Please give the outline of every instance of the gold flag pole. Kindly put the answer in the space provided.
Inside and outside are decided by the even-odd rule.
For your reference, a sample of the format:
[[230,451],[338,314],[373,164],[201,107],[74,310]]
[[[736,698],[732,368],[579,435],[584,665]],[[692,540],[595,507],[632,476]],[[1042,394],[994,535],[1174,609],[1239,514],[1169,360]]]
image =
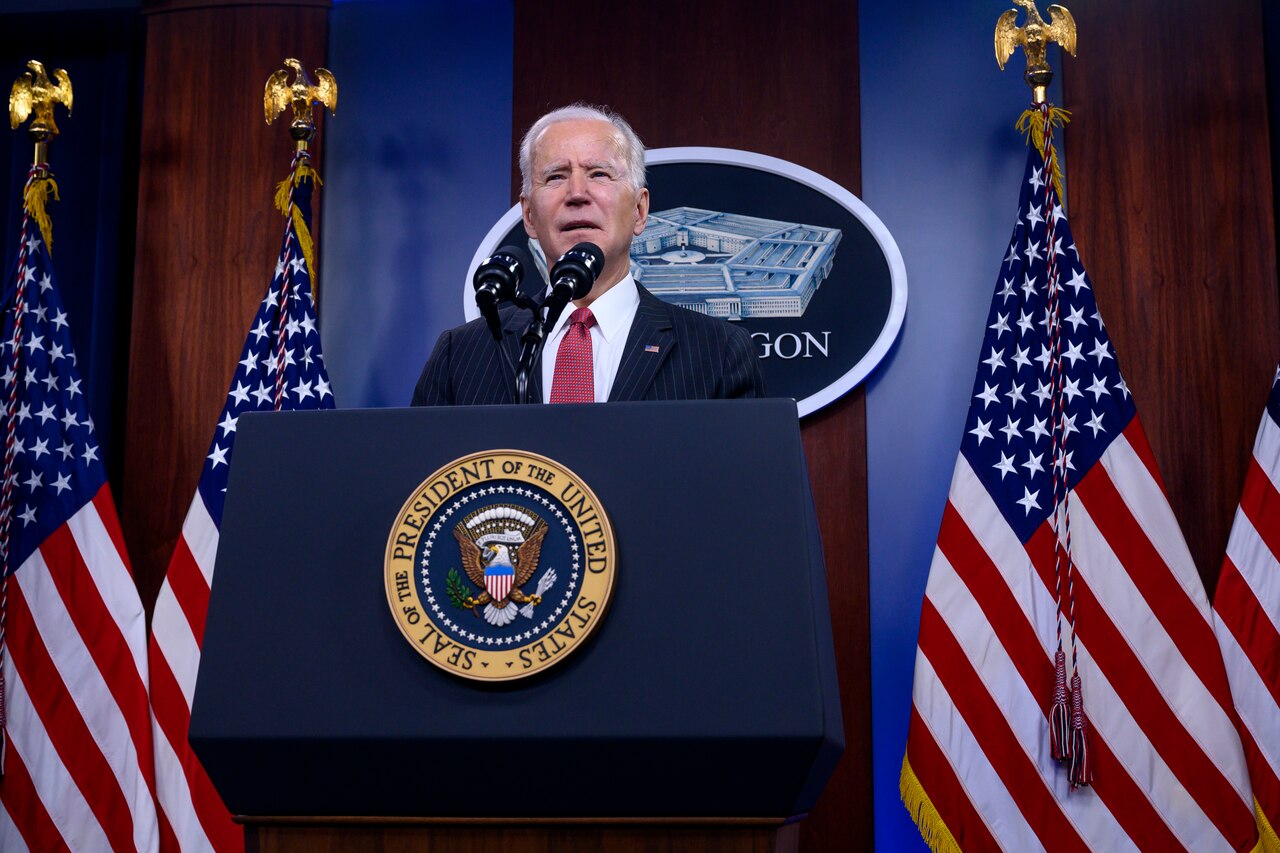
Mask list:
[[[311,166],[308,143],[314,139],[316,131],[313,107],[318,104],[336,113],[338,89],[334,76],[325,68],[314,69],[318,83],[313,85],[298,59],[288,58],[283,62],[286,67],[275,72],[269,77],[264,90],[264,107],[266,122],[270,125],[288,105],[293,107],[293,119],[290,125],[290,134],[296,143],[290,175],[277,185],[275,203],[278,210],[292,221],[314,291],[316,283],[314,242],[306,216],[295,202],[295,192],[304,181],[311,180],[314,186],[322,184],[318,175]],[[294,74],[293,84],[288,83],[290,69]]]
[[33,117],[28,127],[28,134],[34,144],[33,166],[24,191],[24,209],[38,224],[47,249],[51,250],[51,222],[46,210],[48,198],[58,199],[58,188],[47,166],[48,142],[59,133],[54,117],[54,104],[62,104],[71,114],[73,99],[71,82],[65,69],[54,69],[52,82],[42,63],[32,59],[26,64],[30,70],[19,76],[12,86],[9,101],[11,128],[16,130],[28,117]]
[[1061,402],[1063,385],[1060,293],[1063,287],[1056,258],[1063,253],[1055,233],[1064,200],[1064,178],[1053,140],[1053,130],[1069,121],[1069,113],[1047,102],[1047,88],[1054,75],[1046,60],[1047,46],[1055,41],[1074,57],[1076,45],[1076,25],[1068,9],[1057,5],[1048,6],[1050,20],[1046,23],[1039,15],[1034,0],[1012,0],[1027,12],[1023,27],[1016,26],[1017,9],[1008,10],[999,17],[994,36],[996,58],[1001,71],[1018,46],[1022,46],[1028,63],[1024,78],[1033,93],[1033,105],[1021,114],[1016,126],[1041,155],[1041,164],[1031,158],[1032,179],[1043,195],[1031,207],[1045,224],[1047,323],[1049,327],[1050,418],[1052,428],[1053,480],[1051,523],[1054,544],[1055,604],[1057,642],[1054,657],[1054,685],[1049,706],[1049,753],[1052,759],[1065,765],[1072,788],[1092,785],[1094,773],[1090,752],[1077,645],[1076,598],[1074,588],[1075,563],[1071,543],[1071,492],[1066,479],[1069,455],[1065,449],[1067,416]]
[[[24,317],[34,306],[27,299],[27,284],[34,281],[34,266],[26,263],[29,253],[39,251],[39,240],[27,238],[29,221],[34,220],[42,236],[46,252],[51,253],[51,221],[46,209],[50,195],[57,200],[57,186],[47,166],[47,144],[58,132],[54,117],[54,105],[61,102],[70,113],[72,105],[72,87],[67,71],[55,68],[52,82],[40,62],[33,60],[27,62],[29,70],[18,77],[11,90],[9,105],[11,127],[16,130],[28,117],[35,115],[27,131],[35,146],[34,159],[23,192],[24,219],[14,282],[13,303],[6,303],[5,313],[13,312],[12,338],[5,342],[11,353],[6,365],[3,412],[0,420],[4,449],[0,463],[0,618],[0,778],[3,774],[8,692],[3,675],[7,650],[5,630],[12,549],[11,527],[16,509],[14,493],[16,448],[22,447],[15,440],[19,383],[15,377],[25,372],[20,363]],[[26,376],[34,375],[28,366]]]
[[994,45],[997,63],[1001,70],[1019,46],[1023,47],[1028,62],[1024,78],[1033,93],[1033,107],[1022,114],[1016,125],[1041,152],[1049,166],[1054,186],[1061,201],[1065,201],[1064,184],[1061,165],[1052,146],[1046,144],[1048,127],[1061,127],[1071,120],[1067,110],[1047,104],[1047,88],[1054,76],[1045,58],[1049,43],[1057,42],[1074,57],[1076,53],[1077,28],[1071,13],[1061,5],[1050,5],[1048,9],[1050,21],[1046,22],[1040,17],[1034,0],[1011,0],[1027,11],[1023,27],[1016,26],[1017,9],[1006,10],[998,19],[994,35]]
[[1054,75],[1046,60],[1046,50],[1050,43],[1057,42],[1074,57],[1076,52],[1076,25],[1069,11],[1060,5],[1050,5],[1048,9],[1050,20],[1046,23],[1039,15],[1034,0],[1013,0],[1014,4],[1026,10],[1026,19],[1022,28],[1016,25],[1017,9],[1011,9],[1003,13],[997,21],[994,37],[996,59],[1001,71],[1018,46],[1023,46],[1026,55],[1027,67],[1024,78],[1033,91],[1033,100],[1037,105],[1045,102],[1047,88]]

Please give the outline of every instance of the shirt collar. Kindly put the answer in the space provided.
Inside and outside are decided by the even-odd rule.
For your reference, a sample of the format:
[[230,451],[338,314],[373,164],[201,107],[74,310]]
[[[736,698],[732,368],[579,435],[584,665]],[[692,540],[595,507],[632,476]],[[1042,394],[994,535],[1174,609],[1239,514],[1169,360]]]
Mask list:
[[[634,314],[640,300],[637,285],[629,273],[589,305],[605,343],[611,343],[617,335],[628,330],[630,319]],[[571,302],[564,309],[550,333],[548,339],[559,334],[567,322],[575,307]]]

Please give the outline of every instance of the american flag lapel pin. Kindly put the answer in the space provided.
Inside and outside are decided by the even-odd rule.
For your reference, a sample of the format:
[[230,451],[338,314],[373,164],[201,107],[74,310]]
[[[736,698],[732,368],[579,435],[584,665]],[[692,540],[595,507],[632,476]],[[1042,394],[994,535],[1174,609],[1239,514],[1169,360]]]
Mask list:
[[656,345],[650,344],[645,347],[645,353],[658,353],[660,348]]

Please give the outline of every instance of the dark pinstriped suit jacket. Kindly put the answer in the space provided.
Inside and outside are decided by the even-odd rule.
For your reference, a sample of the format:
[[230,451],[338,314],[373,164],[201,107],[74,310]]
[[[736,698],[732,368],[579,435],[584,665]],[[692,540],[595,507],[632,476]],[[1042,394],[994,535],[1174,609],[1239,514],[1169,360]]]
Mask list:
[[[610,401],[710,399],[765,396],[764,381],[749,333],[741,327],[688,310],[666,304],[638,284],[640,300],[609,397]],[[482,318],[443,333],[427,362],[414,391],[412,405],[464,405],[512,403],[514,395],[514,378]],[[502,343],[514,364],[519,359],[521,335],[531,314],[509,306],[501,312],[504,333]],[[530,378],[532,398],[542,400],[541,369],[536,365]]]

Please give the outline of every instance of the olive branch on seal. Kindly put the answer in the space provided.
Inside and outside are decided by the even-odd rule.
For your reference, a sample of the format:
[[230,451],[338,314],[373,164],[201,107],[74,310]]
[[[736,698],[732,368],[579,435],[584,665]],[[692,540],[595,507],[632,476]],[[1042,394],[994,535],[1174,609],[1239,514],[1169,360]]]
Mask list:
[[456,568],[451,568],[446,577],[446,590],[449,600],[455,607],[462,608],[466,608],[466,602],[470,595],[466,586],[462,583],[460,574]]

